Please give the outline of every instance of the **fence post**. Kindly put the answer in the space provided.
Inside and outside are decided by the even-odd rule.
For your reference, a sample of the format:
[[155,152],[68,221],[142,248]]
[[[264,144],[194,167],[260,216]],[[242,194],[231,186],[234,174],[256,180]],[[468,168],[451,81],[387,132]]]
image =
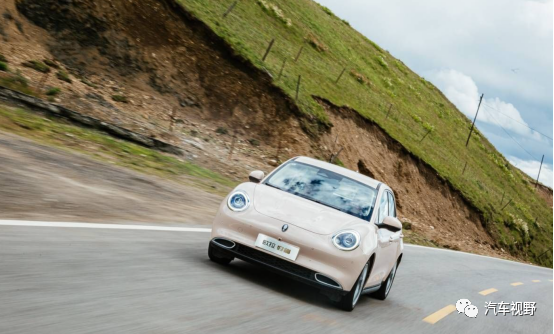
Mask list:
[[480,105],[482,101],[484,94],[482,94],[480,98],[476,114],[471,127],[466,143],[466,147],[468,146],[470,138],[472,134],[477,117],[479,111]]
[[285,66],[286,62],[286,60],[288,59],[284,58],[282,65],[280,69],[279,74],[277,78],[278,81],[281,78],[283,70]]
[[265,60],[269,53],[274,43],[275,39],[273,38],[270,42],[267,48],[263,57],[262,56],[262,61],[266,61]]
[[502,207],[501,211],[503,211],[512,201],[512,199],[510,199],[504,207]]
[[235,145],[236,139],[236,130],[233,134],[231,145],[228,157],[228,160],[231,160],[233,153]]
[[341,147],[337,153],[336,154],[332,154],[329,161],[330,163],[334,163],[335,160],[344,148],[345,147]]
[[299,75],[298,78],[296,89],[296,100],[298,100],[299,90],[300,85],[301,81],[301,75]]
[[428,130],[428,131],[419,142],[420,144],[431,132],[431,130]]
[[336,85],[340,79],[345,71],[346,69],[346,68],[345,66],[337,78],[335,82]]
[[466,161],[461,175],[464,175],[467,165],[467,161]]
[[174,131],[174,127],[176,119],[176,115],[177,107],[174,107],[170,115],[170,132],[172,132]]
[[540,166],[538,175],[536,181],[535,185],[535,189],[537,188],[538,182],[540,175],[542,167],[542,166],[544,159],[544,154],[542,157]]
[[234,8],[236,6],[238,2],[238,0],[233,3],[232,4],[223,15],[223,18],[227,18],[226,17]]
[[275,159],[277,162],[278,164],[280,160],[280,158],[279,157],[281,152],[282,146],[282,135],[280,135],[279,138],[276,154]]
[[505,190],[504,189],[501,200],[500,205],[502,205],[505,194]]
[[388,119],[390,113],[393,105],[392,102],[389,107],[388,111],[386,115],[386,119]]
[[294,60],[294,62],[297,62],[303,50],[304,46],[300,46],[302,47],[300,48],[298,53],[297,54],[297,55]]

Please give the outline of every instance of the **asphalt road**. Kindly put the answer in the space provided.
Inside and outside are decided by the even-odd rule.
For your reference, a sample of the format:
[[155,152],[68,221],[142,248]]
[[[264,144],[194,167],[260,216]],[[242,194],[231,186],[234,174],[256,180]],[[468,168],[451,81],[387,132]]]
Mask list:
[[[512,262],[455,252],[412,246],[405,246],[405,254],[392,290],[386,302],[363,296],[354,312],[348,313],[337,309],[315,290],[294,281],[282,278],[255,266],[236,260],[227,268],[208,261],[207,250],[209,232],[130,230],[46,227],[0,226],[0,333],[184,333],[188,332],[269,333],[409,333],[553,333],[553,296],[552,270]],[[485,315],[485,302],[536,302],[535,316]],[[454,311],[432,324],[422,320],[441,318],[434,313],[453,304],[460,298],[467,298],[480,309],[477,318],[469,318]],[[498,290],[485,296],[478,293],[491,288]],[[512,286],[516,282],[524,284]]]

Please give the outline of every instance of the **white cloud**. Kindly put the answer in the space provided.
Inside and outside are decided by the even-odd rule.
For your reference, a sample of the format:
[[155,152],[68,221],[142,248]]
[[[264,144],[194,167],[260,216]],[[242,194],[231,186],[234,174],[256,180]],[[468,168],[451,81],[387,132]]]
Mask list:
[[[538,173],[540,165],[540,161],[530,160],[525,160],[517,158],[518,157],[509,156],[508,159],[510,163],[518,168],[531,177],[531,178],[536,179]],[[551,188],[553,187],[553,169],[552,165],[547,164],[543,164],[540,175],[539,182]]]
[[[446,96],[456,107],[472,120],[477,109],[480,95],[478,87],[471,77],[462,73],[452,69],[430,72],[430,79]],[[505,102],[496,97],[491,99],[484,97],[478,117],[478,121],[481,121],[498,126],[502,126],[506,129],[527,137],[531,137],[537,140],[542,140],[541,136],[537,133],[529,129],[527,124],[523,119],[519,111],[510,103]]]

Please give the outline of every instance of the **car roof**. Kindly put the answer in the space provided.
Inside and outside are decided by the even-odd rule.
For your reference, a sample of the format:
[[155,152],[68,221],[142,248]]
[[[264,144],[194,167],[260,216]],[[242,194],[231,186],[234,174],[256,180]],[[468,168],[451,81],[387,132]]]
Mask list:
[[357,181],[365,184],[371,187],[376,189],[382,182],[378,181],[374,179],[354,171],[329,163],[319,160],[303,156],[292,159],[295,161],[315,166],[316,167],[323,168],[336,173],[340,174]]

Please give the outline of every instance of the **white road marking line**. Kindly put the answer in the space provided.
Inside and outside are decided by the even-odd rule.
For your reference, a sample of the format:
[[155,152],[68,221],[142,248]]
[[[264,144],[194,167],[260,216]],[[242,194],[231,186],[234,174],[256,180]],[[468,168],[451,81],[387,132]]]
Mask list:
[[[143,225],[130,225],[102,223],[90,223],[68,222],[53,222],[35,221],[13,220],[0,220],[0,226],[21,226],[44,227],[65,227],[82,228],[105,229],[117,229],[140,230],[166,231],[212,233],[210,228],[196,228],[174,227]],[[403,244],[407,247],[422,248],[428,250],[443,251],[463,255],[475,256],[522,265],[531,266],[538,269],[546,269],[552,271],[552,269],[537,266],[524,263],[497,258],[481,255],[450,250],[409,244]]]
[[178,227],[160,226],[138,225],[110,224],[83,223],[71,222],[54,222],[32,221],[6,220],[0,220],[0,226],[21,226],[44,227],[54,227],[77,228],[107,229],[143,230],[164,231],[189,232],[211,233],[211,228],[198,228]]

